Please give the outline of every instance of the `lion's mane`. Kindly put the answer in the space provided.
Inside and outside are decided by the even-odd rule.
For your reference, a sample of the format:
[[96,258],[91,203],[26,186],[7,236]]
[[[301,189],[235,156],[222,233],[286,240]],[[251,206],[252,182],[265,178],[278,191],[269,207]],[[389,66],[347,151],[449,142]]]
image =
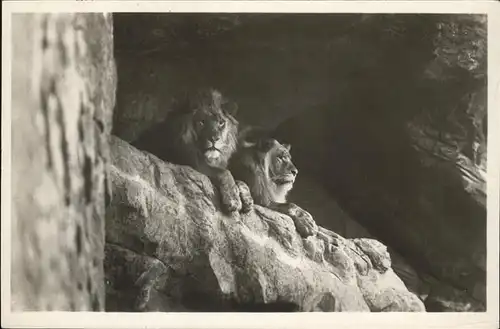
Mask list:
[[194,116],[197,111],[206,111],[220,115],[225,119],[226,123],[227,134],[224,139],[224,145],[220,150],[220,154],[217,167],[225,168],[231,156],[236,150],[238,137],[238,122],[233,116],[234,108],[227,110],[228,106],[233,106],[217,91],[213,89],[203,89],[183,95],[175,101],[173,110],[167,115],[166,119],[148,130],[134,142],[132,144],[136,147],[149,152],[168,162],[185,165],[189,165],[198,170],[205,166],[209,166],[204,159],[202,153],[196,144],[200,137],[194,126]]
[[256,204],[267,206],[274,202],[285,202],[286,194],[289,191],[280,191],[272,180],[269,174],[269,167],[272,161],[276,161],[273,150],[277,148],[284,147],[280,143],[273,139],[266,138],[256,143],[245,145],[242,144],[231,160],[229,168],[235,179],[241,180],[247,184],[250,190],[252,196]]

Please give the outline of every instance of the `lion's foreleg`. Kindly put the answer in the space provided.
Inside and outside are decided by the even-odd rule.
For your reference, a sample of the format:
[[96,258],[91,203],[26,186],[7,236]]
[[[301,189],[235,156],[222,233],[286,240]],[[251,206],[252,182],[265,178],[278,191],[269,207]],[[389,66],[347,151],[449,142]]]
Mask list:
[[224,169],[221,169],[214,171],[210,178],[220,193],[222,205],[226,212],[230,213],[242,210],[242,204],[240,196],[240,190],[233,177],[230,171]]
[[254,203],[250,190],[247,184],[242,181],[238,180],[235,180],[237,186],[238,186],[240,197],[242,204],[242,212],[246,213],[250,211],[253,207]]
[[279,203],[273,202],[268,205],[269,208],[279,212],[287,215],[291,217],[295,224],[296,229],[301,236],[306,237],[317,234],[318,228],[311,214],[301,208],[295,204],[291,203]]

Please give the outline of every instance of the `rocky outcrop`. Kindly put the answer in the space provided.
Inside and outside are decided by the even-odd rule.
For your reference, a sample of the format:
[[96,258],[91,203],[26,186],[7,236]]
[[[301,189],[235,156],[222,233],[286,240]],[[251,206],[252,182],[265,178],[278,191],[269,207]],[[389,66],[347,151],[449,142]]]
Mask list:
[[[388,245],[387,249],[391,256],[393,270],[402,280],[410,291],[424,300],[428,311],[481,311],[484,307],[479,301],[472,298],[468,292],[457,288],[443,280],[439,279],[411,263],[411,259],[403,256],[393,248]],[[328,228],[347,238],[363,237],[377,239],[377,237],[356,221],[345,211],[340,207],[338,203],[324,187],[303,170],[296,181],[289,197],[290,201],[298,203],[311,213],[318,225]]]
[[[346,238],[356,239],[362,237],[364,238],[377,239],[377,237],[371,233],[363,226],[342,209],[338,203],[325,188],[310,175],[303,170],[295,182],[294,187],[288,198],[290,202],[298,203],[312,215],[318,225],[328,228]],[[428,297],[432,280],[430,277],[418,272],[407,260],[392,248],[388,245],[387,249],[391,258],[393,271],[402,279],[409,291],[415,294],[424,301]]]
[[219,211],[218,196],[208,178],[188,167],[166,163],[151,154],[141,152],[118,138],[112,137],[110,142],[112,158],[110,176],[113,188],[113,195],[106,214],[106,249],[107,309],[111,311],[151,310],[162,311],[425,311],[423,304],[416,295],[410,293],[391,268],[391,260],[385,246],[373,239],[342,239],[338,245],[327,245],[314,237],[304,240],[296,233],[293,222],[289,217],[259,206],[247,214],[225,215]]
[[116,75],[113,57],[112,19],[110,15],[94,14],[12,14],[12,108],[12,251],[11,294],[12,310],[19,311],[75,310],[100,311],[104,309],[104,276],[102,263],[104,251],[104,218],[108,153],[107,137],[111,129],[112,112],[115,100]]

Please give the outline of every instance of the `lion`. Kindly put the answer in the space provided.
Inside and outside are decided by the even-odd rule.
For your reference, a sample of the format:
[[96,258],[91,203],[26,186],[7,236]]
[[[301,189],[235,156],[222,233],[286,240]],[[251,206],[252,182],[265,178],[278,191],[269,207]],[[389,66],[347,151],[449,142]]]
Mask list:
[[158,124],[138,138],[132,145],[155,155],[165,161],[181,165],[186,165],[209,177],[212,182],[219,192],[224,210],[229,213],[236,211],[248,212],[252,207],[253,203],[247,185],[240,181],[235,181],[227,167],[230,157],[235,153],[238,143],[238,128],[239,124],[235,117],[237,105],[224,98],[220,92],[212,88],[208,89],[200,89],[186,95],[174,104],[174,109],[167,115],[166,119]]
[[293,203],[287,203],[287,195],[292,189],[296,178],[298,174],[298,170],[294,164],[290,153],[291,145],[279,143],[275,138],[258,138],[253,142],[241,142],[240,146],[230,162],[229,168],[235,178],[244,182],[248,185],[254,203],[271,209],[289,216],[294,222],[298,233],[304,238],[311,236],[317,236],[330,244],[338,244],[339,235],[327,229],[317,226],[310,213]]

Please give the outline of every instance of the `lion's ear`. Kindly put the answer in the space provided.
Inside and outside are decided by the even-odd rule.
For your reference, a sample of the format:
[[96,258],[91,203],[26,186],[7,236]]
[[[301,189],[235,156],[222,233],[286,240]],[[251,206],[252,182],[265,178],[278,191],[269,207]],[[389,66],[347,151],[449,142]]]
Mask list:
[[283,144],[283,147],[289,152],[291,149],[291,145],[289,144]]
[[264,153],[265,153],[272,149],[275,141],[272,139],[265,138],[267,139],[262,139],[258,141],[257,145],[259,150]]

